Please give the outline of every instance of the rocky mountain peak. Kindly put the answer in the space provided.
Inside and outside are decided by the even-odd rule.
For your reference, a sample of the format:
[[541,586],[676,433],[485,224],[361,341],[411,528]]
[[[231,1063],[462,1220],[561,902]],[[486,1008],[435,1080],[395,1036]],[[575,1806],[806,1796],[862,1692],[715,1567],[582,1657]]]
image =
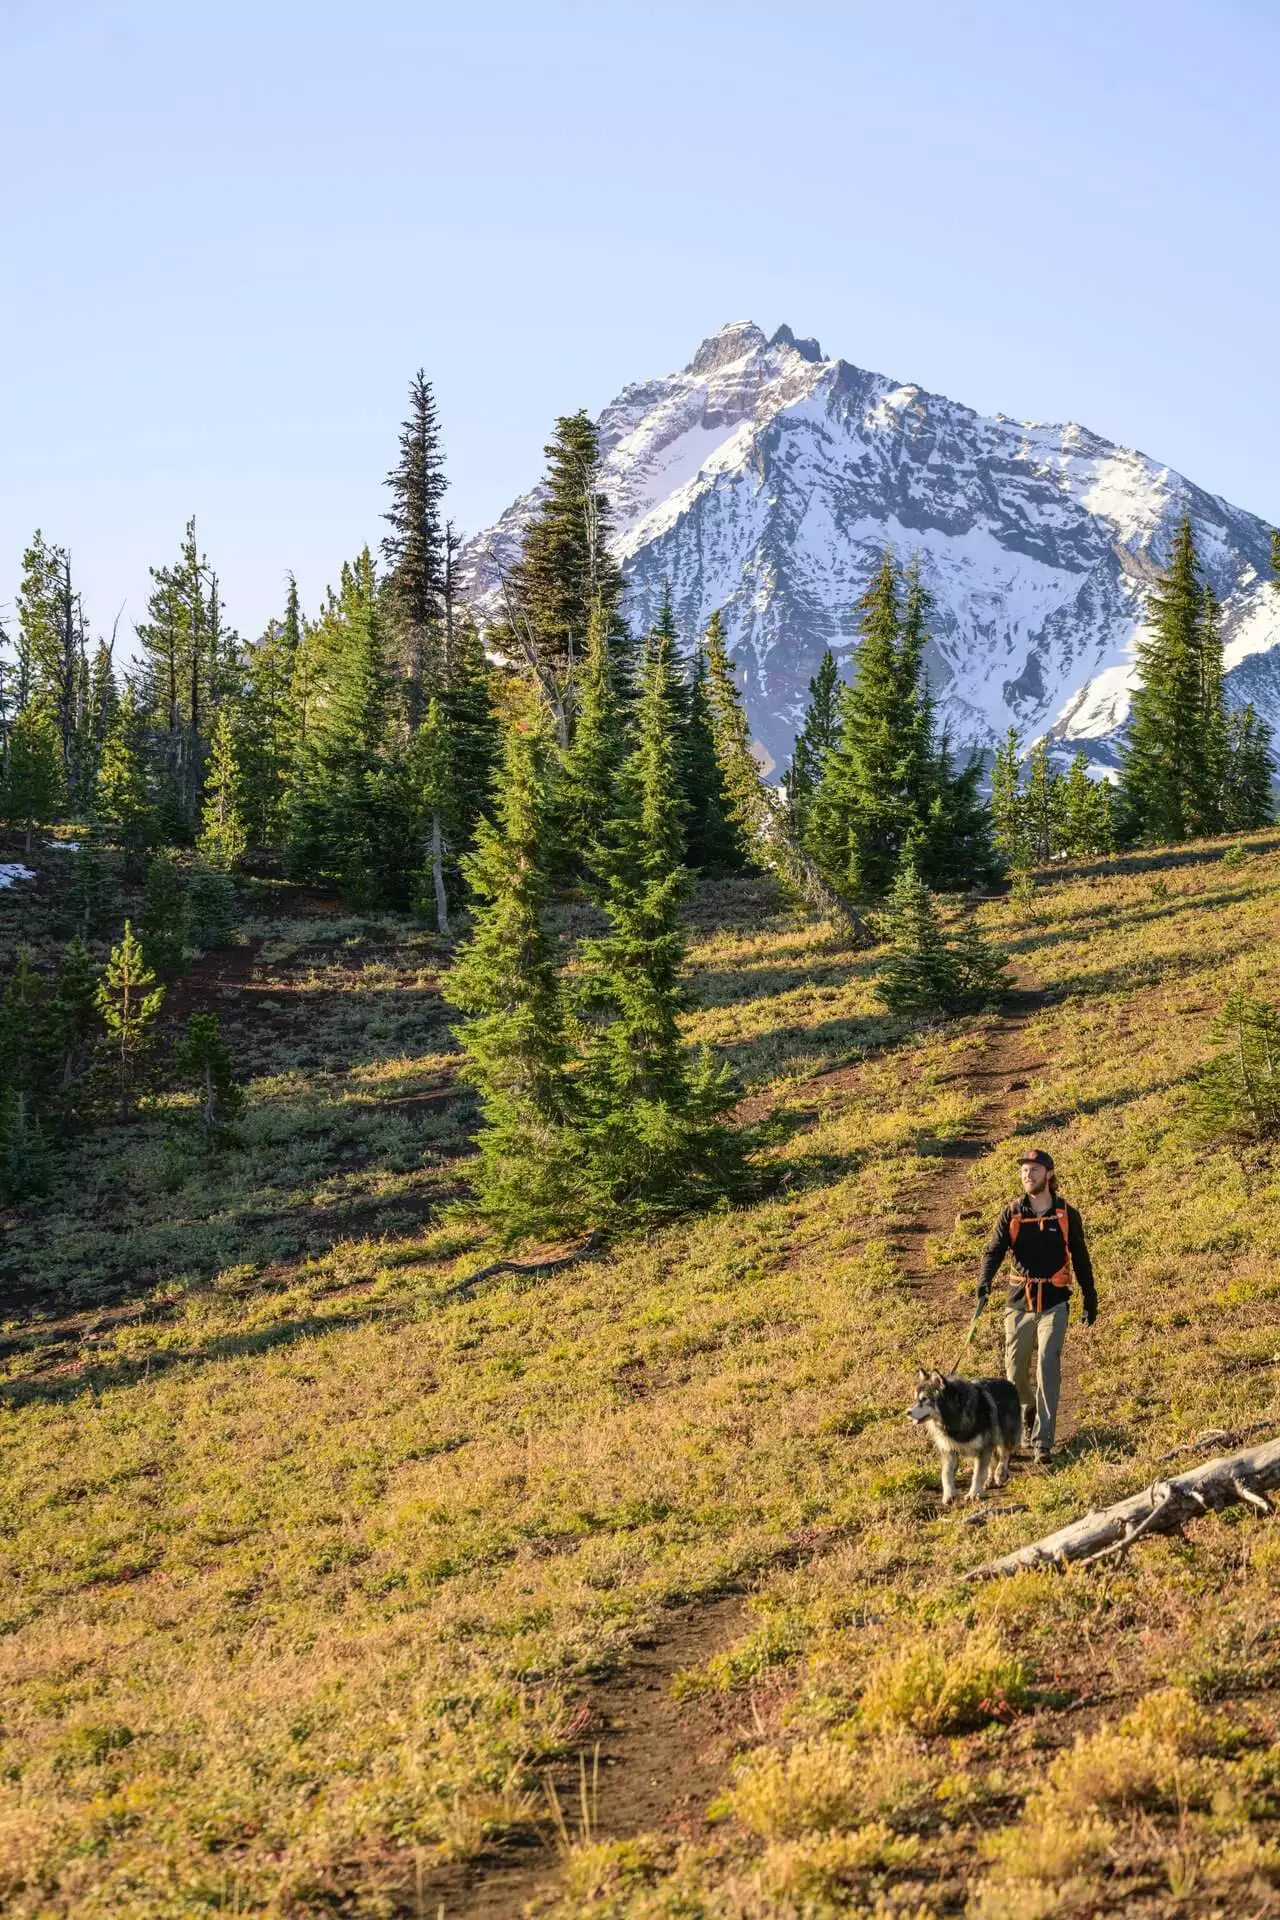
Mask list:
[[[1044,734],[1065,751],[1083,747],[1099,772],[1116,761],[1151,578],[1165,560],[1178,519],[1190,513],[1205,574],[1222,605],[1229,696],[1249,700],[1280,728],[1280,594],[1271,583],[1269,528],[1173,471],[1086,428],[985,417],[944,396],[824,357],[817,341],[737,320],[712,333],[683,370],[629,386],[599,416],[603,488],[610,501],[632,624],[640,631],[654,618],[666,586],[687,647],[719,608],[745,685],[749,719],[766,760],[784,765],[824,648],[830,645],[847,674],[857,642],[855,604],[886,549],[918,562],[933,603],[927,662],[940,718],[956,748],[992,748],[1012,724],[1025,746]],[[522,498],[463,552],[463,582],[482,619],[497,614],[497,573],[513,561],[537,491]]]

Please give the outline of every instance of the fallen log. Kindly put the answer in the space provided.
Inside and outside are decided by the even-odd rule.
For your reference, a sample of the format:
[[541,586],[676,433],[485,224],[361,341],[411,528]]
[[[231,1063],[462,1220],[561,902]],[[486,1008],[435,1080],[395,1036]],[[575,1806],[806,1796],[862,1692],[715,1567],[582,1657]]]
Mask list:
[[1158,1480],[1140,1492],[1101,1511],[1094,1512],[1007,1555],[976,1568],[964,1577],[972,1582],[1032,1569],[1122,1559],[1143,1536],[1178,1532],[1194,1515],[1242,1503],[1264,1514],[1273,1511],[1267,1492],[1280,1487],[1280,1438],[1261,1445],[1211,1460],[1178,1476]]

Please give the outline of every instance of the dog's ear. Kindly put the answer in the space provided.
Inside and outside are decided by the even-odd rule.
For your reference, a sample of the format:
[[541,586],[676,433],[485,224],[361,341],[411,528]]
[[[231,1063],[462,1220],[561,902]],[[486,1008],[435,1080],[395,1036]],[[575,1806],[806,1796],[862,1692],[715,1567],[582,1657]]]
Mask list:
[[922,1368],[918,1368],[917,1373],[917,1385],[922,1386],[928,1384],[930,1376],[926,1370]]
[[939,1372],[935,1370],[930,1373],[929,1378],[930,1384],[937,1390],[941,1390],[945,1385],[945,1377]]

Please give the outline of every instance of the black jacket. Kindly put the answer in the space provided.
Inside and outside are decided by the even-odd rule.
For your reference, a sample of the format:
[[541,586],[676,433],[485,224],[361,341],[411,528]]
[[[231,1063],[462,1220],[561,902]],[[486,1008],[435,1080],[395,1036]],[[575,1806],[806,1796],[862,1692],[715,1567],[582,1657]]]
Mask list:
[[[1025,1279],[1046,1280],[1064,1265],[1061,1230],[1054,1212],[1037,1216],[1026,1194],[1003,1209],[984,1250],[977,1289],[979,1301],[985,1301],[1006,1254],[1011,1252],[1010,1220],[1016,1212],[1029,1224],[1020,1227],[1011,1266],[1022,1280],[1009,1289],[1007,1305],[1026,1304]],[[1060,1200],[1055,1203],[1066,1208],[1071,1267],[1080,1290],[1086,1315],[1092,1319],[1097,1306],[1094,1277],[1080,1214],[1075,1208]],[[1068,1289],[1046,1285],[1043,1290],[1043,1309],[1047,1311],[1070,1298]]]

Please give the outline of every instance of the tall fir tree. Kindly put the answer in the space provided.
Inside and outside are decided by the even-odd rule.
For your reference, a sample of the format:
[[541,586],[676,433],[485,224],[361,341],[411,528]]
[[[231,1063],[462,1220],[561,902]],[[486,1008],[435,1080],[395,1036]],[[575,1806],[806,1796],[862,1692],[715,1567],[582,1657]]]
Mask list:
[[1274,765],[1272,755],[1272,730],[1257,714],[1251,702],[1229,713],[1226,724],[1225,756],[1222,798],[1222,827],[1229,832],[1246,831],[1272,825],[1275,819],[1273,792]]
[[621,574],[609,551],[609,504],[599,485],[599,449],[596,428],[584,410],[556,421],[556,436],[545,448],[548,464],[538,504],[525,530],[520,557],[505,585],[506,618],[493,637],[501,650],[521,661],[534,678],[552,716],[560,749],[566,751],[572,735],[577,677],[593,616],[601,620],[607,641],[627,664],[627,630],[621,614]]
[[56,731],[60,750],[62,787],[72,807],[78,811],[88,802],[85,726],[89,687],[86,627],[81,602],[73,587],[68,549],[47,543],[38,529],[22,558],[22,579],[17,598],[20,656],[29,685],[29,699],[47,712]]
[[732,816],[724,775],[716,749],[714,725],[708,689],[708,673],[705,650],[700,646],[693,658],[688,689],[687,715],[681,763],[681,782],[687,809],[687,863],[694,869],[716,875],[727,875],[743,871],[749,863],[742,835]]
[[240,771],[240,791],[245,830],[251,844],[264,846],[278,843],[286,827],[288,791],[299,727],[294,700],[295,675],[303,638],[303,623],[296,580],[289,574],[284,617],[271,619],[259,640],[248,648],[244,663],[244,687],[236,718],[237,754]]
[[991,779],[991,806],[996,850],[1007,865],[1016,868],[1031,865],[1031,856],[1026,833],[1021,775],[1021,757],[1016,729],[1011,726],[994,756]]
[[840,730],[812,805],[807,842],[831,884],[855,897],[874,899],[888,890],[912,828],[921,823],[932,795],[921,789],[922,700],[918,670],[919,635],[913,631],[904,642],[899,574],[888,554],[858,604],[862,638],[856,654],[852,681],[839,695]]
[[1133,835],[1150,842],[1176,842],[1203,828],[1213,788],[1212,741],[1206,734],[1205,700],[1212,675],[1206,670],[1203,644],[1206,606],[1190,518],[1185,516],[1177,529],[1168,565],[1148,601],[1148,628],[1137,649],[1139,682],[1133,694],[1121,782],[1122,805]]
[[381,542],[387,569],[384,580],[392,653],[404,679],[406,718],[411,731],[421,723],[429,699],[450,676],[445,615],[447,548],[441,505],[446,487],[440,429],[433,390],[420,367],[410,384],[410,412],[400,431],[399,458],[384,483],[392,492],[392,504],[385,516],[392,530]]
[[547,835],[548,747],[540,709],[513,714],[505,733],[501,770],[495,785],[494,818],[481,817],[474,848],[464,862],[467,883],[476,902],[472,934],[450,974],[450,1000],[468,1017],[457,1032],[466,1057],[464,1074],[479,1092],[482,1118],[472,1182],[477,1208],[508,1244],[531,1234],[556,1233],[586,1225],[587,1197],[570,1119],[572,1110],[566,1006],[545,917],[548,886]]
[[824,653],[817,673],[809,682],[809,702],[804,722],[794,744],[792,758],[785,781],[793,831],[804,837],[814,794],[822,780],[828,757],[839,736],[839,671],[833,652],[828,648]]
[[0,780],[0,812],[12,824],[24,832],[26,853],[31,853],[35,828],[53,820],[65,795],[61,751],[54,717],[49,710],[33,701],[20,711],[10,724],[5,759]]
[[580,868],[589,861],[591,849],[599,841],[612,809],[613,789],[625,752],[626,724],[617,657],[609,641],[604,611],[598,604],[589,618],[586,649],[578,675],[576,726],[564,760],[556,806],[556,836],[559,847],[567,852],[574,867]]
[[1041,738],[1034,746],[1029,757],[1026,784],[1022,797],[1022,819],[1029,857],[1033,864],[1046,865],[1060,848],[1063,828],[1063,784],[1050,759],[1047,740]]
[[727,815],[747,858],[772,869],[787,888],[806,903],[849,925],[856,938],[864,931],[859,917],[827,882],[810,852],[790,830],[786,809],[766,787],[751,745],[749,727],[728,651],[720,611],[712,614],[703,639],[706,698],[723,785]]
[[236,736],[229,708],[224,706],[219,711],[214,725],[198,849],[202,858],[212,867],[229,871],[237,867],[245,854],[248,842],[243,809],[243,788]]
[[107,825],[116,829],[127,856],[136,864],[143,850],[155,840],[156,832],[147,763],[145,721],[132,684],[128,682],[117,705],[105,738],[96,791],[96,812]]
[[414,851],[411,784],[403,761],[390,755],[392,688],[373,562],[367,548],[354,563],[343,568],[339,592],[331,594],[310,642],[315,655],[315,685],[307,731],[299,744],[293,777],[287,850],[291,869],[299,878],[333,881],[357,897],[392,905],[407,904],[418,859]]
[[600,902],[611,923],[609,933],[582,944],[579,1001],[590,1032],[582,1073],[586,1152],[596,1218],[607,1223],[628,1223],[673,1213],[733,1187],[742,1177],[741,1141],[722,1122],[736,1094],[727,1072],[706,1054],[690,1059],[680,1034],[679,1017],[684,1001],[679,978],[685,949],[676,913],[690,876],[683,862],[687,805],[681,781],[678,672],[670,631],[661,623],[648,642],[637,711],[635,744],[618,778],[616,816],[593,855]]

